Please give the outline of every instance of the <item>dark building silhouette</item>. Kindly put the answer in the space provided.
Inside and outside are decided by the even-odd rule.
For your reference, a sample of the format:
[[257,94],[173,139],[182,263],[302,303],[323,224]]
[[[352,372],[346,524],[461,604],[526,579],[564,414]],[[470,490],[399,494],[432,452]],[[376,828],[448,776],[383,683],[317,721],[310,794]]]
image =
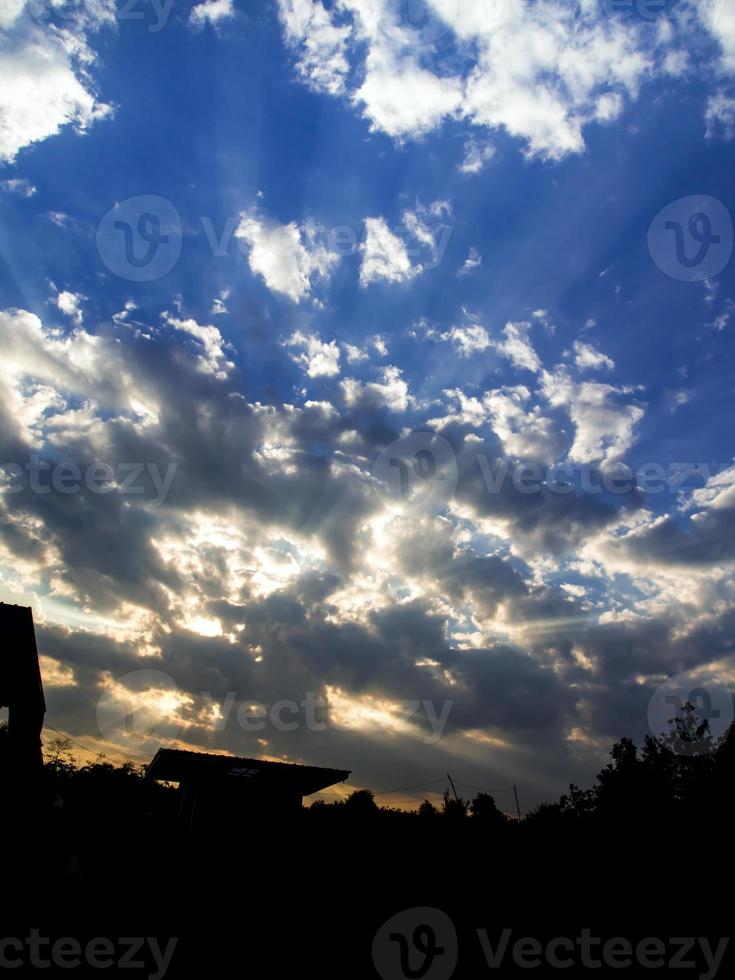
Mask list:
[[349,778],[350,771],[169,749],[160,749],[148,767],[147,776],[154,780],[180,783],[179,818],[188,828],[199,830],[213,830],[242,829],[243,824],[261,823],[267,825],[286,819],[300,811],[303,798]]
[[8,762],[17,778],[31,778],[43,769],[41,737],[46,706],[43,691],[31,608],[0,603],[0,707],[9,707],[8,730]]

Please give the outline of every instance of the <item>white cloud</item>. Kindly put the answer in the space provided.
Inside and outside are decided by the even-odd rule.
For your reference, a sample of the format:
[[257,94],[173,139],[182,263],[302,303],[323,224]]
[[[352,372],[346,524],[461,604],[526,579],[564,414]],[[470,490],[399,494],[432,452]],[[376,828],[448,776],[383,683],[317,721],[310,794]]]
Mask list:
[[335,340],[325,344],[318,337],[297,331],[288,340],[286,346],[300,348],[302,352],[292,356],[294,361],[304,368],[310,378],[337,376],[340,372],[340,350]]
[[44,28],[35,23],[27,12],[20,13],[17,5],[6,1],[2,15],[2,23],[6,31],[0,38],[0,161],[13,162],[21,149],[58,133],[64,126],[72,125],[82,133],[96,121],[110,114],[112,108],[99,101],[92,88],[88,70],[95,58],[87,45],[85,30],[94,30],[109,20],[109,13],[103,4],[93,16],[84,9],[69,29]]
[[511,322],[506,325],[503,331],[505,340],[495,344],[497,350],[511,361],[516,367],[537,373],[541,368],[541,362],[539,357],[528,338],[530,324],[524,322],[516,323]]
[[[362,287],[381,280],[397,283],[409,281],[427,269],[439,265],[453,228],[442,220],[452,212],[449,202],[440,200],[426,206],[418,204],[414,210],[407,209],[402,213],[400,235],[392,230],[383,217],[365,218],[365,240],[360,247],[362,257],[360,280]],[[421,258],[413,263],[413,258]]]
[[548,311],[543,309],[538,309],[532,313],[533,319],[539,322],[550,335],[554,335],[556,331],[556,327]]
[[488,409],[483,400],[477,397],[468,395],[461,389],[451,389],[443,392],[446,396],[455,400],[458,404],[450,409],[447,415],[428,420],[427,424],[435,428],[440,429],[451,423],[457,423],[476,428],[486,425],[490,417]]
[[706,135],[710,139],[720,135],[726,139],[732,139],[735,134],[735,97],[729,95],[723,91],[719,91],[708,98],[705,116],[706,128]]
[[400,237],[392,232],[383,217],[365,219],[366,240],[361,247],[362,259],[360,274],[360,282],[363,287],[381,280],[396,283],[409,281],[422,271],[422,265],[412,265],[406,245]]
[[369,53],[366,62],[366,76],[363,83],[353,96],[353,103],[363,106],[363,111],[373,131],[382,131],[395,138],[422,136],[435,129],[446,116],[458,113],[462,103],[462,86],[460,78],[439,77],[432,72],[419,66],[414,56],[397,58],[388,50],[375,45]]
[[463,276],[468,275],[475,271],[482,266],[482,257],[475,247],[471,247],[468,255],[463,265],[459,271],[458,275]]
[[182,320],[165,313],[163,317],[164,321],[175,329],[192,337],[200,348],[202,352],[198,355],[197,362],[199,370],[203,373],[212,375],[218,380],[225,380],[235,366],[225,353],[225,349],[227,345],[218,328],[212,325],[201,325],[191,318]]
[[477,175],[482,172],[488,162],[491,160],[495,153],[494,145],[490,142],[486,140],[480,140],[473,136],[466,141],[464,149],[464,158],[459,168],[460,172],[467,175]]
[[262,277],[269,289],[287,296],[296,304],[310,295],[316,280],[328,277],[340,257],[319,241],[319,231],[312,223],[300,227],[294,222],[284,225],[262,218],[253,211],[241,215],[240,222],[235,232],[235,237],[246,242],[249,248],[249,264],[252,272]]
[[82,227],[81,223],[64,212],[58,211],[49,211],[47,217],[52,223],[58,227],[65,229],[79,231]]
[[715,317],[713,321],[707,324],[707,326],[719,332],[727,328],[735,312],[735,302],[727,297],[724,302],[720,313]]
[[405,412],[412,403],[408,385],[403,379],[401,370],[394,366],[388,366],[382,370],[381,375],[382,380],[378,382],[370,382],[363,384],[355,379],[346,379],[341,383],[346,405],[350,407],[365,403],[383,406],[394,412]]
[[[658,54],[638,26],[600,10],[596,3],[571,4],[564,0],[540,0],[532,5],[518,0],[464,4],[458,17],[456,0],[430,0],[430,16],[439,18],[437,37],[453,33],[462,46],[463,62],[441,60],[432,38],[420,38],[399,19],[398,5],[384,0],[338,0],[328,12],[319,0],[278,0],[287,42],[302,52],[297,67],[307,85],[338,95],[346,95],[362,112],[373,130],[380,130],[397,139],[418,138],[439,127],[448,118],[463,118],[482,129],[503,129],[526,143],[529,154],[555,159],[584,150],[583,128],[593,122],[608,123],[621,112],[624,96],[635,96],[640,82],[653,67]],[[492,154],[486,137],[469,142],[462,172],[478,174]],[[350,89],[349,82],[352,76],[360,80]]]
[[78,325],[81,325],[83,321],[83,313],[80,303],[88,297],[65,290],[59,292],[55,299],[55,303],[59,310],[71,319]]
[[541,388],[551,407],[565,408],[576,428],[575,440],[569,452],[570,461],[588,463],[619,459],[634,443],[636,426],[645,414],[642,406],[628,402],[632,389],[594,382],[577,383],[572,381],[566,369],[560,368],[553,372],[543,372],[541,379]]
[[233,18],[235,15],[233,0],[204,0],[204,2],[198,4],[193,7],[190,14],[189,21],[193,26],[202,27],[208,23],[214,25],[218,24],[224,20]]
[[727,72],[735,71],[735,6],[731,0],[697,0],[696,9],[702,22],[720,44],[722,65],[723,69]]
[[614,361],[609,357],[596,349],[593,345],[577,340],[573,344],[574,357],[576,366],[581,370],[589,369],[594,370],[610,370],[614,369],[615,365]]
[[615,119],[622,112],[623,100],[619,93],[604,93],[596,99],[594,110],[594,115],[595,119],[601,122],[609,122]]
[[681,509],[685,511],[693,509],[712,509],[717,510],[735,508],[735,466],[731,466],[708,478],[704,486],[694,490],[682,501]]
[[368,359],[368,354],[358,347],[348,344],[343,344],[343,348],[347,357],[349,363],[357,363]]
[[584,150],[583,128],[592,121],[607,121],[620,111],[623,93],[633,94],[652,61],[642,48],[637,32],[620,18],[599,17],[596,5],[588,4],[579,9],[576,4],[545,2],[532,5],[525,4],[513,6],[496,26],[476,32],[479,52],[476,64],[468,78],[463,112],[476,124],[505,130],[528,143],[528,154],[557,159]]
[[131,314],[137,309],[136,304],[130,299],[126,299],[123,309],[113,314],[112,321],[119,322],[124,322],[128,320]]
[[430,424],[439,428],[450,422],[458,422],[480,429],[489,422],[501,442],[507,457],[537,461],[550,464],[560,457],[566,448],[566,437],[556,421],[543,415],[539,406],[530,407],[531,393],[527,387],[520,385],[488,390],[481,399],[467,395],[460,389],[449,390],[444,393],[458,402],[459,407],[443,419],[432,420]]
[[487,331],[481,324],[475,322],[464,325],[452,327],[450,331],[441,335],[441,339],[451,341],[462,356],[468,357],[476,353],[480,353],[492,346],[492,342]]
[[22,12],[25,5],[25,0],[0,0],[0,29],[6,30],[11,27]]
[[555,420],[542,416],[539,406],[529,407],[530,392],[523,386],[515,386],[487,392],[484,399],[494,430],[502,441],[505,452],[508,456],[551,463],[563,453],[566,447],[566,439]]
[[499,341],[493,340],[477,315],[463,310],[467,323],[458,326],[454,326],[448,331],[440,333],[423,321],[415,326],[413,336],[419,336],[419,328],[423,336],[429,339],[453,342],[459,354],[466,357],[492,348],[512,362],[515,367],[537,373],[541,370],[541,362],[528,337],[531,326],[528,322],[508,323],[503,330],[504,339]]
[[385,339],[379,335],[375,335],[371,340],[371,344],[372,346],[379,356],[384,357],[388,356],[389,350]]
[[0,311],[0,342],[3,352],[3,372],[0,378],[0,406],[10,413],[18,430],[26,441],[32,442],[35,426],[45,424],[45,403],[62,406],[68,392],[89,402],[109,407],[116,412],[130,410],[135,383],[126,369],[119,346],[98,335],[93,336],[80,327],[69,334],[46,327],[36,315],[23,310]]
[[230,289],[223,289],[213,301],[211,313],[214,315],[221,315],[229,312],[227,305],[226,305],[230,295]]
[[719,287],[719,282],[715,279],[708,279],[701,282],[705,291],[705,304],[710,306],[715,302]]
[[38,189],[26,179],[22,178],[14,178],[0,181],[0,187],[6,192],[28,198],[32,197]]
[[351,33],[350,28],[335,25],[321,2],[313,0],[278,0],[279,13],[287,44],[299,52],[296,68],[302,80],[315,90],[337,95],[343,91],[349,70],[349,64],[346,53],[348,39]]

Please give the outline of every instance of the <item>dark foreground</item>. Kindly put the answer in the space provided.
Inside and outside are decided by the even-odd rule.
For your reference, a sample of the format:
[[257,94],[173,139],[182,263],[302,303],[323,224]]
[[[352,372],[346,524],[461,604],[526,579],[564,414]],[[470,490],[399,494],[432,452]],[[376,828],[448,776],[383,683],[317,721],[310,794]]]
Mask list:
[[450,799],[439,812],[427,806],[414,815],[376,808],[368,793],[357,793],[349,803],[309,808],[293,820],[244,825],[236,832],[196,834],[177,824],[175,792],[150,783],[132,770],[101,766],[73,772],[58,766],[50,777],[65,794],[65,806],[22,811],[5,800],[0,970],[11,975],[94,975],[124,970],[129,977],[367,977],[402,980],[523,976],[649,976],[654,972],[709,979],[733,976],[732,903],[733,738],[703,754],[686,757],[648,744],[640,754],[624,739],[592,791],[573,790],[556,805],[540,807],[519,824],[500,813],[489,798],[477,797],[471,809]]

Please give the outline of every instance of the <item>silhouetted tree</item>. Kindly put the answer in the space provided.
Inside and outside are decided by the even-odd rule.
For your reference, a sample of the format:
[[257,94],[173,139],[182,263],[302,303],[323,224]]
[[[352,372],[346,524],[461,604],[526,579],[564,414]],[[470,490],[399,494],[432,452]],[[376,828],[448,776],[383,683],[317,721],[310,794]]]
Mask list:
[[560,798],[559,805],[562,814],[567,824],[572,824],[578,833],[588,831],[594,813],[597,795],[594,790],[582,790],[574,784],[570,784],[569,792]]
[[450,795],[448,788],[443,795],[443,814],[446,819],[450,821],[454,821],[463,820],[467,815],[468,807],[468,803],[461,798],[456,798]]
[[681,714],[669,720],[669,731],[659,739],[661,744],[675,754],[688,757],[705,755],[710,756],[715,747],[714,739],[711,733],[708,718],[700,718],[694,705],[688,701],[682,708]]
[[346,799],[344,806],[348,812],[358,817],[372,816],[379,811],[375,802],[374,795],[370,790],[362,789],[354,792]]
[[553,835],[558,839],[559,834],[563,828],[564,820],[562,808],[558,803],[542,802],[526,813],[524,820],[524,829],[538,835]]
[[436,819],[439,815],[437,808],[428,800],[425,799],[418,808],[417,815],[423,820],[427,821]]
[[507,818],[498,808],[495,800],[490,794],[484,793],[479,793],[472,802],[469,809],[473,819],[487,828],[495,828],[499,829],[505,827],[507,823]]
[[72,752],[72,744],[70,740],[62,737],[58,737],[48,740],[44,746],[44,754],[46,767],[58,772],[68,768],[76,768]]

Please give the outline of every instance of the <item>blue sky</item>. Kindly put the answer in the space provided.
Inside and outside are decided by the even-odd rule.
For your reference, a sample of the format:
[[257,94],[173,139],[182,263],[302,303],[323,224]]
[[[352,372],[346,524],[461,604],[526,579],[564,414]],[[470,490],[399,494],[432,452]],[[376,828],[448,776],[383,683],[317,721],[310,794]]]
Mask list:
[[[735,12],[725,0],[648,3],[431,0],[417,5],[381,0],[204,0],[203,4],[76,0],[59,4],[0,0],[0,320],[5,364],[0,380],[1,548],[0,599],[34,604],[48,681],[49,722],[90,747],[144,760],[162,743],[352,768],[355,784],[380,789],[429,781],[452,767],[473,785],[519,784],[529,804],[591,777],[615,737],[653,731],[652,705],[664,684],[685,695],[704,683],[720,694],[731,684],[735,482],[730,426],[735,302],[732,254]],[[287,731],[270,719],[257,734],[236,720],[238,705],[300,703],[311,691],[341,723],[318,731],[303,720]],[[63,462],[81,475],[78,490],[51,480]],[[94,465],[107,467],[106,493],[85,478]],[[31,480],[32,459],[45,462],[46,493]],[[430,718],[451,705],[435,739]],[[630,476],[625,492],[611,490],[614,474]],[[488,472],[506,472],[501,487],[488,488]],[[125,711],[147,720],[123,726]]]

